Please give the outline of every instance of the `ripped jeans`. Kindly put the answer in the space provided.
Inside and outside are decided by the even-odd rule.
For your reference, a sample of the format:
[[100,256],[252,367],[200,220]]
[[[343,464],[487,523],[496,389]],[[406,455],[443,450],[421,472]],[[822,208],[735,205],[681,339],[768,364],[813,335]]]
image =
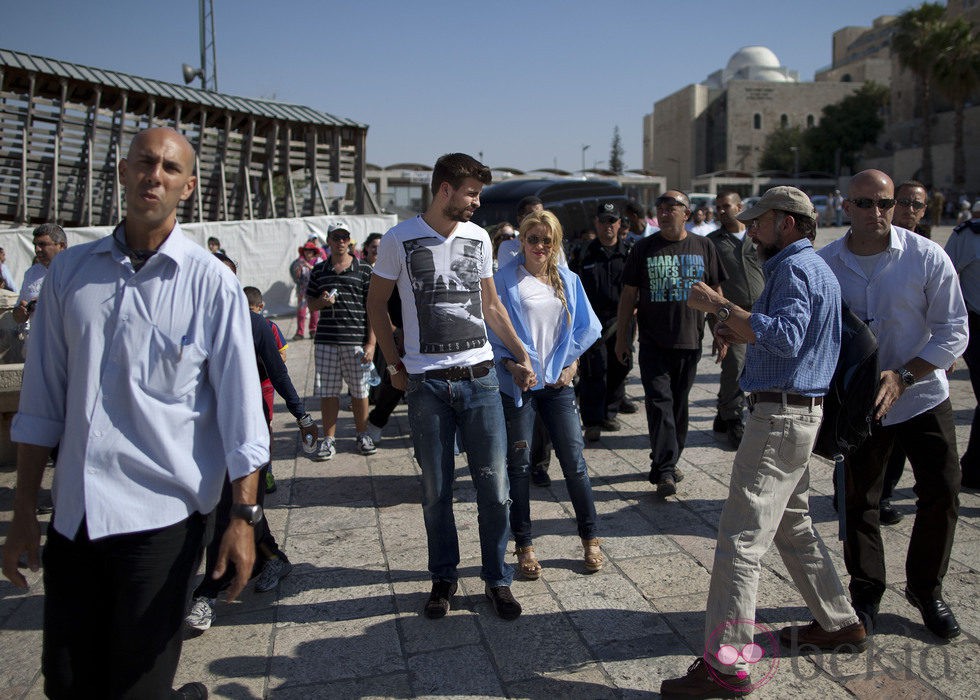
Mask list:
[[530,450],[535,414],[540,415],[548,432],[563,473],[576,518],[578,534],[582,539],[593,539],[596,532],[596,514],[592,489],[583,453],[584,445],[579,412],[573,387],[552,388],[547,386],[539,390],[523,392],[521,407],[517,407],[512,397],[500,393],[506,420],[508,448],[507,465],[512,503],[510,517],[511,527],[518,547],[528,546],[532,543],[531,528],[529,482],[530,466]]
[[406,394],[411,433],[416,459],[422,471],[422,506],[428,546],[428,567],[433,580],[456,581],[460,557],[457,531],[453,509],[453,484],[455,473],[454,443],[458,431],[476,493],[481,559],[481,577],[489,586],[510,586],[515,568],[504,560],[510,533],[508,523],[510,500],[505,461],[506,437],[496,371],[483,377],[463,380],[426,379],[422,374],[409,374]]

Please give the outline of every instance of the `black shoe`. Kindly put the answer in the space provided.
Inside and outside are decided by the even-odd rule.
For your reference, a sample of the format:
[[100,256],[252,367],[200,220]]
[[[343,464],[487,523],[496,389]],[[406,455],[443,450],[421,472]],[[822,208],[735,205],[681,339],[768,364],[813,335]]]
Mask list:
[[638,412],[638,408],[635,402],[624,398],[619,405],[619,412],[626,414],[634,414]]
[[458,586],[456,581],[437,580],[433,582],[430,596],[425,606],[424,612],[427,617],[431,619],[437,619],[445,617],[450,609],[450,599],[456,593]]
[[728,422],[722,418],[720,414],[716,414],[715,419],[714,417],[712,428],[713,432],[720,433],[726,433],[728,430]]
[[621,427],[621,425],[618,419],[614,417],[605,419],[601,423],[601,430],[612,432],[619,431]]
[[904,516],[896,510],[894,508],[889,501],[884,500],[879,503],[879,513],[880,523],[883,525],[894,525],[900,522]]
[[551,480],[546,469],[538,469],[536,470],[532,470],[531,475],[531,481],[535,486],[544,487],[549,487],[551,484]]
[[852,606],[859,619],[863,625],[868,636],[874,634],[877,619],[878,609],[878,603],[853,601]]
[[738,418],[727,421],[727,432],[730,445],[737,450],[744,434],[744,422],[739,418]]
[[657,494],[662,497],[668,497],[674,495],[676,492],[676,480],[673,473],[667,472],[668,473],[661,474],[657,482]]
[[905,596],[909,603],[918,609],[922,615],[925,626],[934,634],[944,639],[952,639],[960,634],[960,628],[952,611],[942,598],[927,599],[919,598],[906,589]]
[[601,434],[601,430],[600,426],[595,425],[591,426],[585,426],[584,431],[584,438],[586,442],[596,442],[600,440]]
[[197,682],[192,682],[184,685],[177,689],[171,691],[171,697],[175,700],[206,700],[209,696],[207,687],[203,683]]
[[512,594],[509,586],[500,586],[492,587],[487,585],[485,589],[485,595],[491,602],[498,617],[505,620],[513,620],[519,617],[522,611],[522,607]]

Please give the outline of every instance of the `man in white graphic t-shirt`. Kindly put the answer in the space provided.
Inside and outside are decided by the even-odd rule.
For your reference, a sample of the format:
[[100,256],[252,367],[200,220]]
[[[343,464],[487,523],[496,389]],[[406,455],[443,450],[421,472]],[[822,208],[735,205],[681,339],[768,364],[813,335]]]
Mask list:
[[487,338],[487,325],[502,339],[523,371],[523,389],[537,383],[529,358],[497,296],[492,276],[492,247],[487,231],[469,221],[479,205],[482,188],[491,181],[490,169],[464,153],[441,156],[432,171],[432,202],[424,214],[396,225],[382,237],[368,295],[368,314],[384,358],[398,358],[387,303],[396,285],[401,299],[405,352],[401,361],[387,365],[393,387],[406,391],[415,456],[422,470],[423,497],[422,502],[428,547],[428,566],[434,584],[424,612],[430,619],[445,617],[457,587],[459,555],[458,539],[452,510],[455,436],[459,433],[477,495],[482,564],[481,573],[487,596],[499,617],[510,620],[519,616],[522,608],[509,591],[514,567],[505,562],[509,533],[509,485],[505,466],[506,432],[492,350]]

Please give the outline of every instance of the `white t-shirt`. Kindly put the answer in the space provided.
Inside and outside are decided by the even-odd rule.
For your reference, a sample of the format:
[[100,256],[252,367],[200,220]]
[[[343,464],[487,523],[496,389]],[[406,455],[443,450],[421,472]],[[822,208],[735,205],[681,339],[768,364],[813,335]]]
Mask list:
[[545,377],[544,368],[548,366],[555,349],[556,341],[566,319],[566,312],[553,287],[537,279],[526,270],[523,265],[517,269],[518,289],[523,320],[529,332],[531,341],[538,358],[534,363],[533,369],[538,377]]
[[47,267],[39,263],[35,263],[25,272],[22,286],[18,298],[18,304],[22,302],[29,302],[38,298],[48,269]]
[[402,359],[409,374],[456,366],[467,366],[494,359],[482,314],[481,279],[492,278],[492,247],[487,231],[471,222],[459,222],[450,237],[442,237],[419,216],[392,227],[380,240],[378,257],[373,269],[374,274],[396,282],[402,306],[405,355]]

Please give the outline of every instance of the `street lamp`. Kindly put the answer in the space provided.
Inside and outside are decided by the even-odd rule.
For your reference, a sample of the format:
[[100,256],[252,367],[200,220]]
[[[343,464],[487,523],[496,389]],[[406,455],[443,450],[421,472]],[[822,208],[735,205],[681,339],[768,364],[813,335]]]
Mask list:
[[585,167],[585,155],[586,151],[590,148],[590,145],[582,145],[581,150],[581,169],[584,173]]

